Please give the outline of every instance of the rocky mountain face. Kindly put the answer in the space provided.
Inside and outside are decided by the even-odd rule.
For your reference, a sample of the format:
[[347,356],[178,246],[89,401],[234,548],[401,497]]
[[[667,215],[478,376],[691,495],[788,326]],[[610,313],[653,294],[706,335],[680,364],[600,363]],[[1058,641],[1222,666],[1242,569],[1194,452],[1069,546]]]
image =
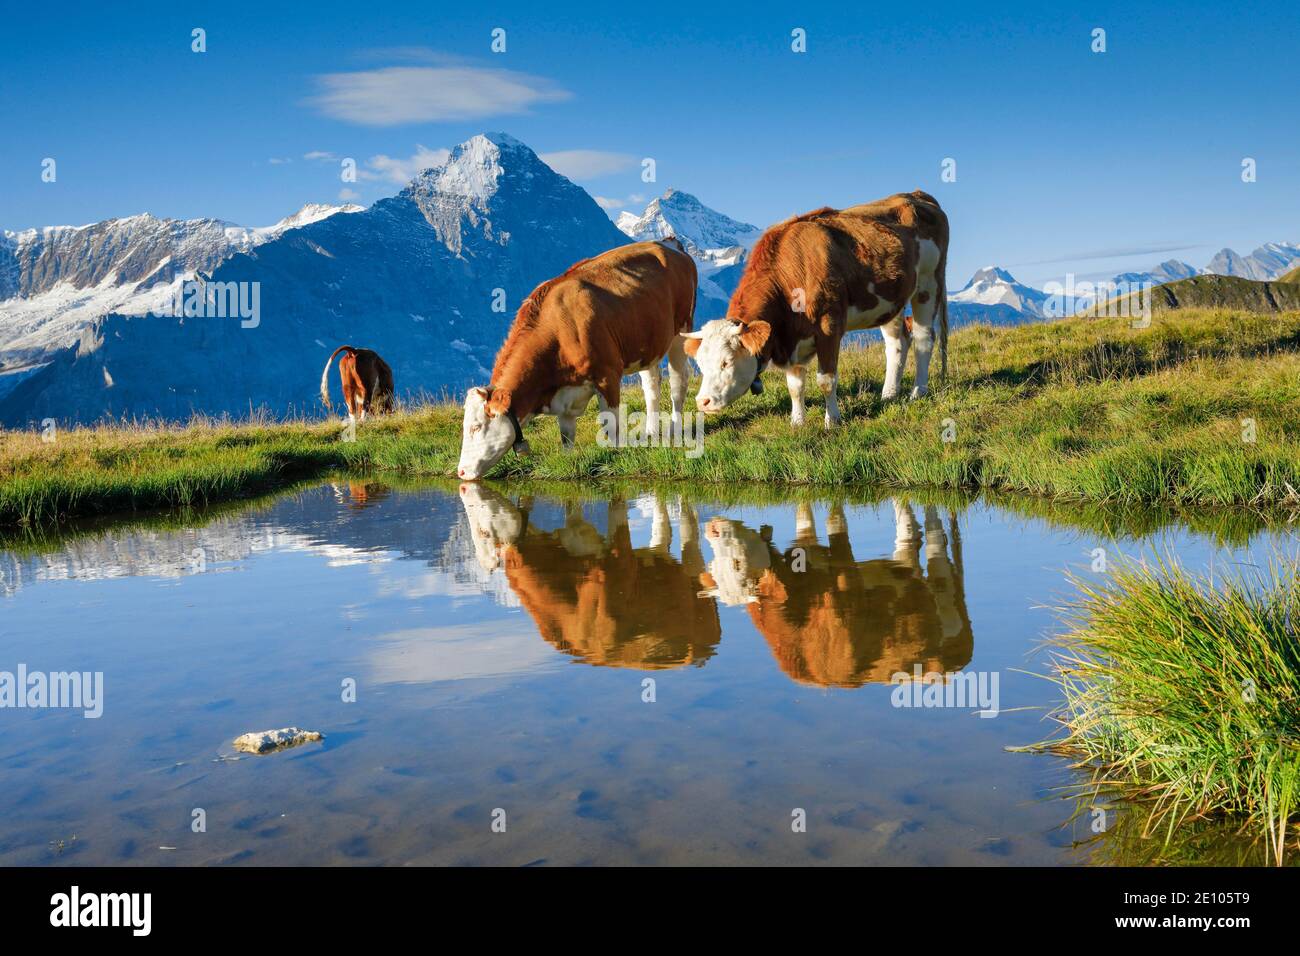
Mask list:
[[697,323],[724,315],[731,295],[737,285],[747,255],[763,232],[758,227],[735,220],[706,206],[691,194],[670,188],[661,196],[651,201],[640,215],[625,211],[618,216],[617,227],[635,241],[653,240],[676,235],[696,262],[699,276],[699,293],[697,301]]
[[12,366],[38,363],[74,343],[98,316],[114,311],[141,315],[166,296],[166,288],[199,272],[210,272],[233,255],[248,251],[287,232],[339,213],[361,211],[359,206],[310,204],[268,228],[248,228],[213,219],[175,220],[145,214],[79,226],[58,226],[4,233],[0,240],[0,361]]
[[1209,263],[1203,271],[1211,274],[1240,277],[1262,281],[1277,279],[1300,264],[1300,244],[1285,242],[1270,242],[1256,249],[1248,256],[1242,256],[1229,248],[1222,249]]
[[977,271],[963,288],[948,295],[950,324],[955,325],[966,322],[983,321],[999,324],[1014,324],[1019,322],[1040,320],[1045,317],[1044,307],[1048,297],[1046,293],[1020,283],[1007,270],[994,266],[988,266]]
[[258,407],[275,416],[321,411],[316,394],[324,360],[340,344],[377,349],[393,368],[400,397],[458,392],[467,385],[486,383],[495,353],[521,301],[537,284],[567,269],[573,262],[628,242],[586,192],[549,168],[527,146],[504,134],[478,135],[457,147],[443,165],[421,172],[400,194],[348,215],[332,215],[284,232],[220,262],[207,280],[212,287],[239,290],[258,306],[256,319],[111,314],[95,321],[75,348],[66,349],[0,399],[0,422],[16,428],[50,417],[65,423],[129,416],[185,419],[195,412],[241,416]]

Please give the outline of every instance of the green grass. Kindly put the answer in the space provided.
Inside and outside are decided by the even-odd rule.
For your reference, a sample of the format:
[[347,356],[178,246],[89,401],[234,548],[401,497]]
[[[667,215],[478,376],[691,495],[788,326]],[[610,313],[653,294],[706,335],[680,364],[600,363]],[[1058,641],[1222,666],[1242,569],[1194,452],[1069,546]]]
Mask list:
[[1166,560],[1150,566],[1128,563],[1112,571],[1102,586],[1076,580],[1081,596],[1066,609],[1068,632],[1055,640],[1054,676],[1065,702],[1054,715],[1063,730],[1059,737],[1032,747],[1064,755],[1091,772],[1091,780],[1079,789],[1109,793],[1142,808],[1143,835],[1162,834],[1167,844],[1190,823],[1226,823],[1261,842],[1274,863],[1296,846],[1300,785],[1300,585],[1294,565],[1225,579],[1194,576]]
[[[942,488],[1027,493],[1066,502],[1213,507],[1294,506],[1300,497],[1300,312],[1267,315],[1191,309],[1156,318],[1147,329],[1134,329],[1121,319],[1078,319],[1006,329],[975,326],[953,333],[949,379],[924,401],[882,403],[878,396],[884,361],[879,343],[844,350],[839,394],[845,425],[828,434],[820,425],[820,396],[810,381],[809,424],[794,430],[788,423],[789,399],[780,374],[769,373],[764,396],[748,396],[706,424],[705,453],[693,460],[680,448],[599,448],[594,411],[580,422],[577,450],[563,452],[554,420],[542,417],[526,429],[534,453],[526,458],[511,454],[488,477],[508,479],[751,482],[830,486],[872,484],[888,488]],[[339,423],[196,422],[188,426],[110,425],[64,431],[47,444],[35,432],[0,432],[0,527],[157,507],[187,507],[256,494],[281,484],[338,469],[419,476],[453,476],[460,443],[460,408],[433,404],[363,424],[354,442],[343,441]],[[628,408],[640,408],[639,388],[625,389]],[[1254,442],[1243,440],[1243,419],[1253,420]]]

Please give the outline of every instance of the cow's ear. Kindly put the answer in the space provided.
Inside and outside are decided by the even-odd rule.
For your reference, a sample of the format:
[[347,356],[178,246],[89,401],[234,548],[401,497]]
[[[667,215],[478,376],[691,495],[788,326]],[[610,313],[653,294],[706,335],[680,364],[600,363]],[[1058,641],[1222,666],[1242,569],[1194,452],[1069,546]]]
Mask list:
[[740,336],[741,343],[750,353],[757,356],[761,351],[768,339],[771,331],[770,325],[766,321],[758,320],[748,324]]
[[468,390],[466,397],[475,396],[486,402],[490,394],[490,389],[479,387],[473,387]]
[[492,390],[486,406],[489,416],[494,416],[504,414],[509,410],[512,394],[510,390],[497,388]]
[[698,338],[684,337],[684,349],[687,355],[691,357],[695,357],[701,346],[702,340]]

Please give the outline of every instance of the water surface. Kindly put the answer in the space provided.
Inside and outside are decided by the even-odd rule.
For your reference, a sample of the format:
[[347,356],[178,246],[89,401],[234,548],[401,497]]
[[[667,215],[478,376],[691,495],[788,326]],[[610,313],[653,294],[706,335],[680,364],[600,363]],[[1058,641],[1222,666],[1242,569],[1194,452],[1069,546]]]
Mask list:
[[[1051,607],[1070,594],[1065,569],[1093,576],[1096,557],[1165,549],[1194,569],[1263,561],[1289,544],[1283,535],[1237,529],[1230,543],[1159,520],[1114,525],[1064,509],[1039,517],[985,502],[898,497],[873,501],[811,496],[762,504],[717,500],[718,491],[632,490],[564,499],[535,489],[483,485],[389,488],[374,482],[340,480],[177,526],[123,525],[0,551],[0,670],[104,672],[104,716],[93,720],[67,709],[0,709],[0,864],[744,864],[1067,864],[1097,861],[1087,823],[1063,827],[1073,808],[1057,791],[1075,779],[1057,758],[1006,752],[1052,732],[1042,715],[1056,700],[1035,647],[1057,627]],[[898,707],[891,677],[918,671],[997,679],[997,716],[977,716],[980,706]],[[267,756],[233,758],[235,735],[291,725],[324,732],[325,742]]]

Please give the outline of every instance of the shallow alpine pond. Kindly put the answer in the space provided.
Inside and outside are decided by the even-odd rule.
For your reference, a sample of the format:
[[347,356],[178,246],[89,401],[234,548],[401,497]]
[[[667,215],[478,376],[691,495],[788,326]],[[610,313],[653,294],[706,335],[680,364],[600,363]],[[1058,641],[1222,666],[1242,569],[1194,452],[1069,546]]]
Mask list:
[[[1262,854],[1229,833],[1189,830],[1170,843],[1143,838],[1134,815],[1063,796],[1081,777],[1058,757],[1007,751],[1054,733],[1046,714],[1059,699],[1041,644],[1060,627],[1054,608],[1073,593],[1065,572],[1096,576],[1120,556],[1168,553],[1193,570],[1262,564],[1293,549],[1291,535],[1240,518],[1113,514],[1039,503],[806,491],[747,498],[724,488],[589,489],[481,484],[397,485],[342,479],[187,518],[100,524],[58,537],[8,540],[0,559],[0,703],[0,864],[1055,864],[1262,861]],[[239,735],[294,726],[325,738],[262,755],[235,750]],[[937,683],[899,683],[898,675],[948,675]],[[66,677],[84,674],[79,701]]]

